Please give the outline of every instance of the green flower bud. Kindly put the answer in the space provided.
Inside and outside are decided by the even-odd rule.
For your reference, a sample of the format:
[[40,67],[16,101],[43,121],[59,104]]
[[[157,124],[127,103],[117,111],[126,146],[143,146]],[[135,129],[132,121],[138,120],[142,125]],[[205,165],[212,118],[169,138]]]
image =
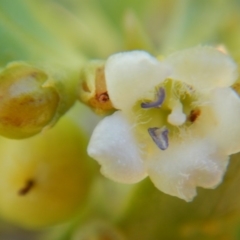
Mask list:
[[109,97],[105,81],[105,75],[104,68],[105,70],[104,62],[102,61],[92,61],[82,70],[81,75],[81,82],[80,86],[78,90],[78,94],[79,100],[86,104],[90,107],[98,114],[104,114],[114,110],[114,108]]
[[64,116],[54,128],[37,135],[31,138],[20,140],[3,139],[1,143],[0,182],[0,215],[5,219],[28,228],[37,228],[47,226],[68,220],[76,214],[84,205],[91,181],[92,175],[87,162],[88,158],[85,151],[87,142],[84,136],[76,125]]
[[44,86],[44,84],[49,78],[47,74],[41,70],[21,62],[17,62],[8,65],[0,74],[0,134],[6,137],[18,139],[28,137],[40,132],[42,129],[50,123],[55,115],[59,102],[59,93],[52,87]]

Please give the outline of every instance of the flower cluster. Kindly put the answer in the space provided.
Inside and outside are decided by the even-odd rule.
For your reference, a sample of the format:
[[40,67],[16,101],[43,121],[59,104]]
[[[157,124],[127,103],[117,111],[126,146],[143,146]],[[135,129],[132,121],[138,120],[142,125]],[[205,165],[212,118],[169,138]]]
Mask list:
[[101,120],[93,132],[88,148],[89,155],[98,161],[101,166],[101,172],[107,177],[115,181],[126,183],[136,183],[148,176],[157,188],[166,193],[183,199],[190,202],[196,194],[196,187],[214,188],[221,182],[228,164],[229,155],[240,151],[240,100],[237,94],[231,87],[237,78],[237,65],[228,55],[214,48],[200,46],[177,52],[160,61],[144,51],[133,51],[114,54],[105,62],[105,80],[107,92],[113,106],[117,111]]

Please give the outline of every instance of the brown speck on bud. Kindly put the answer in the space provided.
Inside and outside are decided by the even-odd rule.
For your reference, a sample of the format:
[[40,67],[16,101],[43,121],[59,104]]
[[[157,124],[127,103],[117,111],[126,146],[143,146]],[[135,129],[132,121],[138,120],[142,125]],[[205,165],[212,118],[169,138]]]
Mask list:
[[27,194],[33,187],[35,184],[34,180],[32,179],[30,179],[26,181],[25,186],[18,191],[18,195],[23,196]]
[[104,93],[103,93],[98,97],[98,101],[101,103],[107,103],[105,102],[109,101],[109,97],[107,92]]

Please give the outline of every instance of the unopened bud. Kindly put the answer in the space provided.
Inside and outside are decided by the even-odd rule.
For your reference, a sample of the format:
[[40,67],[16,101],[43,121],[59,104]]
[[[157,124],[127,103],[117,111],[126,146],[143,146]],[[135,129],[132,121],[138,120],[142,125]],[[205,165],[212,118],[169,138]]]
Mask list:
[[55,127],[49,130],[30,138],[20,140],[4,139],[0,138],[1,143],[0,160],[0,173],[1,177],[0,182],[0,210],[2,218],[27,228],[39,228],[67,221],[76,216],[85,205],[91,183],[92,175],[92,170],[89,159],[86,153],[86,147],[87,141],[84,133],[69,117],[64,116]]
[[0,74],[0,134],[6,137],[18,139],[31,136],[39,132],[50,123],[54,116],[59,103],[59,96],[56,90],[52,87],[47,87],[43,85],[49,78],[47,74],[41,70],[21,62],[9,64]]
[[114,108],[109,97],[107,90],[105,79],[104,67],[104,63],[101,61],[93,61],[86,67],[82,70],[81,77],[81,82],[78,94],[80,101],[81,101],[86,104],[90,107],[98,114],[102,114],[107,113],[113,110],[114,110]]

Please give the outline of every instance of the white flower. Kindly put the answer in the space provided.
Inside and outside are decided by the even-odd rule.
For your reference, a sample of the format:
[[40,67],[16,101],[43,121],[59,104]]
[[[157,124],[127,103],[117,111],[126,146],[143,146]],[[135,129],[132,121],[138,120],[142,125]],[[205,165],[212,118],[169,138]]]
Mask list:
[[88,154],[99,162],[103,174],[113,180],[125,183],[135,183],[148,176],[157,188],[166,193],[183,199],[190,202],[196,194],[196,187],[214,188],[221,182],[228,163],[229,155],[240,151],[240,100],[238,96],[230,87],[237,79],[237,66],[230,57],[211,47],[197,47],[177,52],[161,62],[144,51],[136,51],[120,53],[111,56],[107,61],[105,67],[105,77],[108,93],[113,105],[118,111],[102,120],[95,128],[88,147]]

